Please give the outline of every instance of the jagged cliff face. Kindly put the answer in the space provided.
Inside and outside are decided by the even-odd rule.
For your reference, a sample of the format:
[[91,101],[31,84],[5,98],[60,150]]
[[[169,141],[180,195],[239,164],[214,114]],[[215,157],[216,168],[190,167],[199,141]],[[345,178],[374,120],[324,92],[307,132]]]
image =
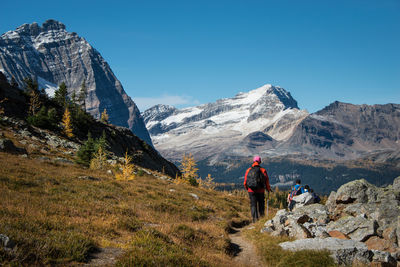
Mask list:
[[246,93],[240,93],[232,98],[221,99],[216,102],[189,108],[179,109],[170,106],[158,105],[147,110],[142,114],[151,135],[156,148],[166,157],[173,160],[179,160],[183,153],[193,153],[197,159],[202,159],[212,157],[214,161],[226,156],[249,156],[268,148],[273,148],[280,142],[290,137],[295,127],[309,114],[305,111],[298,109],[297,103],[285,89],[270,85],[266,85]]
[[19,85],[23,87],[23,79],[27,77],[33,77],[38,80],[40,87],[45,88],[50,95],[54,92],[54,87],[62,82],[66,83],[70,95],[74,92],[79,93],[82,82],[86,81],[87,92],[86,103],[86,110],[98,119],[103,110],[107,109],[111,123],[129,128],[139,137],[152,145],[150,137],[137,107],[130,97],[126,94],[120,82],[116,77],[108,64],[102,57],[86,40],[75,33],[67,32],[64,24],[54,20],[47,20],[41,27],[36,23],[22,25],[14,31],[10,31],[0,36],[0,69],[9,79],[13,76]]

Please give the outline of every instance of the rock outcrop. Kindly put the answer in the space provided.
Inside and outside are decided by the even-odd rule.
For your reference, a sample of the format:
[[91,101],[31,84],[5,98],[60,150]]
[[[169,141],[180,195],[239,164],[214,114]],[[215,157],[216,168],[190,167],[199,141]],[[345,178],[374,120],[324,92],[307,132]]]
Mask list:
[[152,142],[138,108],[132,100],[125,92],[120,82],[116,77],[108,64],[96,49],[91,46],[86,40],[75,33],[66,31],[66,26],[60,22],[53,20],[46,20],[41,27],[36,23],[22,25],[15,30],[6,32],[0,36],[0,69],[9,79],[14,78],[16,82],[22,89],[24,85],[23,78],[32,77],[38,81],[40,87],[45,89],[51,96],[58,84],[65,82],[70,96],[74,93],[79,94],[82,83],[85,82],[87,90],[86,103],[86,110],[96,118],[100,118],[100,114],[106,109],[109,115],[109,121],[113,124],[131,129],[137,136],[151,145]]
[[281,246],[285,249],[295,250],[308,249],[328,249],[338,264],[350,264],[356,261],[364,264],[372,262],[379,263],[385,266],[396,266],[396,261],[400,261],[400,190],[398,186],[400,182],[400,176],[394,180],[393,185],[381,188],[375,186],[362,179],[350,182],[340,187],[337,191],[331,193],[325,205],[317,204],[312,204],[299,207],[294,207],[293,211],[279,210],[273,219],[267,221],[261,232],[267,232],[274,236],[288,236],[297,239],[296,241],[282,243]]

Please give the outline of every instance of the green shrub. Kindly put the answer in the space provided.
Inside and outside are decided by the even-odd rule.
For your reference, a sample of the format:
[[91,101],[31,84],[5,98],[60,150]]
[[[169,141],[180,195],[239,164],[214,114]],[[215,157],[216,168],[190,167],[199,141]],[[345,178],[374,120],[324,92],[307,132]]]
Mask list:
[[54,108],[47,109],[45,106],[42,106],[38,113],[32,116],[28,116],[27,121],[32,125],[41,128],[49,129],[51,130],[56,129],[59,118],[58,118],[56,109]]
[[85,166],[89,167],[91,161],[94,157],[95,153],[99,151],[100,147],[102,149],[103,153],[107,154],[107,150],[108,146],[105,133],[104,131],[102,137],[97,139],[93,139],[90,132],[89,131],[87,140],[84,143],[79,149],[76,156],[76,162]]

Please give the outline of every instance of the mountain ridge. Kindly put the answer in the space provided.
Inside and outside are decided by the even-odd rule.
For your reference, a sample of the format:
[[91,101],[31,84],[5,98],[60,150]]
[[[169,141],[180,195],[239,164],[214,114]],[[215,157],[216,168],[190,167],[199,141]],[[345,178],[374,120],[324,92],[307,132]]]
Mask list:
[[0,69],[9,79],[13,78],[22,89],[24,85],[23,80],[28,77],[32,77],[39,82],[40,87],[47,88],[47,92],[52,93],[55,85],[65,82],[67,86],[69,95],[72,96],[73,92],[78,93],[84,81],[87,89],[86,101],[86,110],[96,118],[100,118],[100,115],[106,108],[111,122],[116,125],[127,127],[143,140],[152,145],[152,142],[136,104],[132,100],[125,92],[122,85],[100,53],[83,38],[72,32],[67,32],[64,24],[55,20],[47,20],[40,26],[36,23],[24,24],[13,31],[8,31],[0,36]]
[[[291,101],[290,93],[282,88],[265,85],[255,90],[237,94],[231,98],[226,98],[198,106],[181,109],[159,105],[144,111],[143,116],[156,147],[162,155],[177,164],[183,154],[192,152],[199,164],[200,175],[205,177],[209,173],[220,182],[242,183],[244,173],[251,161],[252,156],[259,154],[263,159],[264,165],[269,170],[272,185],[289,186],[294,180],[299,178],[315,186],[321,192],[328,192],[348,181],[346,177],[365,178],[372,183],[383,185],[400,175],[400,140],[400,104],[372,105],[357,105],[335,101],[319,111],[310,114],[297,108],[297,101]],[[278,97],[274,88],[279,88],[280,95],[283,100]],[[236,117],[229,117],[229,112],[237,112]],[[210,116],[198,116],[209,112]],[[235,103],[234,107],[225,103]],[[253,122],[263,122],[258,125]]]

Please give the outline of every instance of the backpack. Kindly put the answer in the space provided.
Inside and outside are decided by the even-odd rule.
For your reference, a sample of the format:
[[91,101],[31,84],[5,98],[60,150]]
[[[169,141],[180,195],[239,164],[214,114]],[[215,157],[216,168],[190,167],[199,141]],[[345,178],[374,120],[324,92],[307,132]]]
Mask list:
[[246,183],[249,188],[253,190],[264,188],[265,188],[265,177],[263,173],[261,171],[260,166],[253,166],[255,167],[251,167],[247,175],[247,179]]
[[302,186],[299,186],[299,187],[296,191],[295,187],[293,187],[289,195],[289,196],[288,200],[290,201],[292,200],[294,196],[302,194],[301,192]]

